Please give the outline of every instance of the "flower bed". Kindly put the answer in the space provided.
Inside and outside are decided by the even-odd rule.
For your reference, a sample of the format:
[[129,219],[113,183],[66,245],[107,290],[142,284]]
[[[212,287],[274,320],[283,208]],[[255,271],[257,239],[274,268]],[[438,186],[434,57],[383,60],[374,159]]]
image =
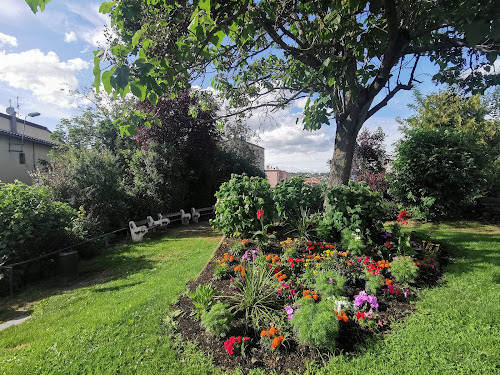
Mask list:
[[[217,250],[210,262],[197,279],[190,283],[191,295],[181,297],[176,308],[183,312],[177,319],[177,331],[187,339],[197,342],[206,353],[212,355],[214,363],[224,369],[240,368],[244,371],[259,367],[279,371],[305,369],[307,360],[321,361],[336,353],[355,353],[371,336],[382,336],[390,331],[392,322],[403,319],[413,308],[412,302],[417,298],[419,289],[433,284],[439,279],[443,259],[439,245],[419,240],[401,232],[399,224],[394,224],[391,232],[381,231],[378,238],[361,250],[350,251],[339,244],[307,241],[289,238],[279,241],[279,233],[270,234],[265,240],[260,239],[258,243],[234,235]],[[397,220],[402,223],[406,222],[405,212]],[[258,211],[260,221],[265,213]]]

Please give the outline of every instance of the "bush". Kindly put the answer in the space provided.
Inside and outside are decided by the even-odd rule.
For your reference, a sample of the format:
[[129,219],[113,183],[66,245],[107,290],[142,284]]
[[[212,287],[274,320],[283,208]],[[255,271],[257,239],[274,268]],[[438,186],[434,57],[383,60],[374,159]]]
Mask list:
[[409,283],[414,282],[418,275],[418,268],[411,257],[399,257],[391,262],[391,266],[390,271],[395,280],[399,283],[404,287],[408,287]]
[[201,326],[204,327],[207,332],[219,338],[224,337],[229,330],[232,321],[234,317],[227,305],[219,302],[213,306],[209,311],[202,314],[201,319]]
[[72,236],[71,227],[77,213],[68,204],[56,201],[51,196],[46,188],[26,185],[18,181],[12,184],[0,184],[0,263],[11,264],[33,258],[67,246],[71,242]]
[[356,183],[351,182],[347,185],[331,188],[327,193],[327,208],[322,220],[319,224],[317,232],[321,239],[327,241],[332,239],[338,240],[342,231],[346,229],[353,231],[360,230],[360,235],[368,240],[375,239],[383,225],[381,221],[385,214],[384,208],[380,194],[372,191],[364,182]]
[[257,210],[264,209],[264,223],[269,224],[273,222],[275,216],[275,209],[270,186],[266,179],[258,177],[249,177],[244,174],[242,175],[233,175],[229,181],[222,184],[219,190],[215,195],[217,199],[216,208],[216,218],[210,222],[226,235],[240,232],[242,236],[247,237],[252,233],[261,229],[261,223],[257,218]]
[[132,215],[141,216],[163,212],[174,212],[184,208],[188,188],[187,179],[185,175],[185,164],[181,156],[182,153],[170,146],[151,143],[147,149],[136,150],[129,165],[129,173],[126,182],[126,190],[129,197],[129,202],[133,202]]
[[68,151],[54,154],[55,166],[51,167],[46,171],[37,173],[34,177],[35,184],[39,186],[46,186],[55,199],[69,203],[73,208],[78,209],[82,206],[84,210],[90,218],[98,219],[99,225],[99,233],[103,233],[126,226],[127,212],[127,200],[121,183],[122,173],[118,163],[117,157],[107,150],[68,149]]
[[330,297],[339,296],[343,294],[344,290],[345,279],[340,275],[333,271],[328,271],[315,274],[315,279],[314,290],[318,293],[325,298]]
[[396,149],[397,155],[393,165],[393,172],[390,177],[392,187],[391,192],[401,203],[410,207],[413,214],[422,218],[443,218],[447,216],[459,216],[479,197],[485,186],[486,168],[489,162],[485,146],[481,144],[476,136],[471,134],[445,128],[429,129],[416,128],[405,131],[405,136]]
[[335,308],[335,302],[333,299],[323,300],[317,303],[310,299],[301,299],[299,310],[295,312],[291,323],[297,336],[299,343],[312,346],[318,348],[325,348],[333,352],[336,345],[335,341],[338,335],[339,325],[336,315],[332,312]]
[[310,214],[322,211],[323,205],[323,196],[320,186],[313,186],[307,183],[302,178],[294,177],[283,184],[276,186],[273,190],[273,196],[276,207],[278,217],[281,223],[287,224],[299,222],[302,218],[302,212],[306,211]]

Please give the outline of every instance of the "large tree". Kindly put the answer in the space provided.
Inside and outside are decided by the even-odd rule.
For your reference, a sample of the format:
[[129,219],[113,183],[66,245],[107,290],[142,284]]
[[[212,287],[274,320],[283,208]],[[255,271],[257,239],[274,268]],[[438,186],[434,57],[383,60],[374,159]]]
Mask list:
[[[112,25],[117,33],[110,50],[96,52],[95,62],[96,88],[102,83],[108,92],[114,91],[123,95],[130,91],[143,100],[147,97],[154,104],[165,91],[173,95],[206,77],[207,70],[211,70],[212,85],[227,98],[235,113],[255,107],[283,107],[299,98],[308,97],[303,122],[305,130],[317,130],[334,119],[337,127],[334,151],[330,170],[329,185],[345,184],[349,178],[356,138],[363,124],[401,90],[409,90],[418,82],[415,73],[420,62],[429,59],[439,65],[439,72],[432,77],[438,82],[457,83],[469,90],[479,90],[498,82],[498,75],[491,66],[496,61],[500,47],[500,9],[496,0],[413,0],[339,0],[335,1],[263,0],[121,0],[102,3],[100,11],[111,15]],[[111,61],[112,67],[102,72],[99,61]],[[32,4],[45,1],[26,0]]]

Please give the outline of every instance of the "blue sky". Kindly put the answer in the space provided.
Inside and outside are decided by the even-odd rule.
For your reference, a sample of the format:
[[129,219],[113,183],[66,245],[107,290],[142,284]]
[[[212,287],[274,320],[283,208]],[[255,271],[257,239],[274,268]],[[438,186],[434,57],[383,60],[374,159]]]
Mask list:
[[[40,112],[42,116],[35,118],[35,122],[54,130],[60,120],[79,113],[78,108],[87,104],[88,100],[77,92],[88,91],[93,81],[92,69],[93,51],[101,45],[105,45],[104,28],[110,23],[107,17],[98,13],[100,2],[80,0],[52,0],[42,13],[33,14],[24,0],[0,0],[2,15],[0,19],[0,111],[4,113],[11,99],[14,107],[18,96],[20,108],[18,117],[23,118],[29,112]],[[305,100],[298,100],[291,109],[272,114],[272,120],[262,111],[256,111],[248,121],[253,129],[260,129],[259,137],[252,140],[266,149],[266,164],[290,171],[309,171],[324,172],[328,170],[327,161],[332,156],[334,140],[335,125],[327,126],[316,132],[303,131],[301,123],[295,124],[295,119],[301,115]],[[391,144],[400,137],[396,117],[408,117],[411,113],[407,106],[412,100],[412,92],[399,92],[388,105],[366,122],[365,126],[372,130],[381,125],[387,135],[386,145],[392,150]],[[425,61],[417,72],[418,77],[423,83],[418,88],[426,94],[436,89],[430,78],[437,68]]]

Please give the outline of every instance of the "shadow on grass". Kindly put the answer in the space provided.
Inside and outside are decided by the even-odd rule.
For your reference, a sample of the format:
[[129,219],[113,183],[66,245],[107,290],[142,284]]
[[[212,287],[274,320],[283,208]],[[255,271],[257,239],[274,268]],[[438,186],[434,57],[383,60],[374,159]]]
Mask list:
[[[475,269],[483,269],[490,266],[500,267],[500,235],[496,234],[482,234],[466,232],[457,232],[446,230],[440,230],[435,232],[434,237],[434,241],[440,243],[449,253],[455,266],[447,268],[446,273],[457,274],[471,271]],[[427,229],[417,229],[416,232],[421,234],[426,233]],[[460,259],[465,259],[467,261],[457,264]]]
[[[208,221],[188,226],[179,225],[170,227],[166,230],[148,233],[143,242],[138,243],[122,242],[109,249],[97,257],[87,260],[79,260],[79,277],[71,281],[66,281],[56,276],[38,280],[35,285],[25,286],[23,290],[12,297],[0,297],[0,322],[9,320],[22,315],[31,315],[34,302],[59,294],[64,294],[76,289],[98,285],[156,267],[158,263],[156,257],[162,243],[172,241],[180,241],[185,238],[214,237],[214,242],[220,234],[210,228]],[[127,284],[121,286],[106,288],[96,288],[94,292],[105,292],[130,287],[137,284]]]

